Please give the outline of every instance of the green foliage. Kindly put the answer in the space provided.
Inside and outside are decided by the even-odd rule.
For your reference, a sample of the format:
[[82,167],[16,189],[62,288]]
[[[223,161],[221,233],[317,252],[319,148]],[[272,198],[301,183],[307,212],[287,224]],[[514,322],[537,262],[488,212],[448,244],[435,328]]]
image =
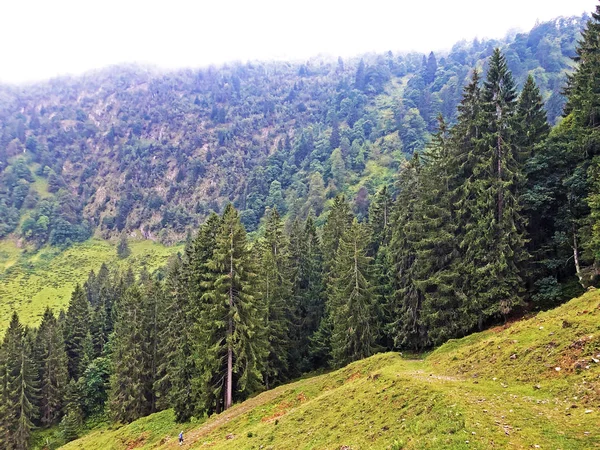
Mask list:
[[126,258],[131,255],[131,251],[128,245],[127,238],[124,234],[122,234],[119,239],[117,246],[117,254],[119,258]]
[[14,450],[27,449],[31,435],[31,431],[34,426],[33,421],[38,412],[37,405],[39,389],[37,367],[32,356],[32,341],[30,331],[23,328],[19,321],[16,312],[12,317],[10,325],[3,340],[0,356],[1,391],[0,402],[0,409],[2,413],[0,421],[0,427],[3,431],[0,442],[4,448]]
[[331,283],[331,288],[328,300],[328,311],[332,321],[331,352],[334,365],[341,366],[353,361],[371,356],[376,351],[375,344],[378,336],[379,324],[379,314],[377,310],[378,300],[376,296],[372,281],[371,266],[371,258],[367,256],[367,233],[365,227],[360,225],[354,218],[353,223],[341,237],[330,275]]

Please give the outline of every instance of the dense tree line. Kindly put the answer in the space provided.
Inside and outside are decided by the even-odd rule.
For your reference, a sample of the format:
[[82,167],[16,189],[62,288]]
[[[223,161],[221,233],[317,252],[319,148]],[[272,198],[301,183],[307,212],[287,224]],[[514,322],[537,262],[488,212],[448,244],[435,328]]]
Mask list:
[[[212,213],[178,256],[155,274],[110,271],[105,265],[74,290],[67,311],[56,315],[47,309],[37,330],[23,326],[15,313],[0,348],[0,444],[7,449],[27,448],[32,428],[60,425],[63,440],[75,438],[84,419],[100,414],[122,424],[162,409],[173,408],[178,422],[222,411],[251,394],[317,369],[340,366],[383,350],[405,349],[422,350],[482,328],[528,309],[551,306],[594,284],[598,275],[599,233],[598,203],[600,98],[600,5],[587,25],[577,52],[577,67],[566,84],[567,104],[562,122],[550,130],[541,95],[533,77],[528,78],[519,94],[506,57],[498,48],[492,53],[484,76],[475,70],[463,91],[454,125],[439,116],[437,130],[427,150],[415,153],[400,169],[395,198],[385,186],[377,194],[362,217],[341,194],[334,198],[319,230],[310,207],[305,220],[295,217],[285,223],[276,205],[268,208],[259,237],[249,241],[241,213],[230,203],[220,215]],[[430,57],[428,76],[432,77],[434,62]]]
[[448,52],[424,55],[388,53],[335,61],[311,60],[301,64],[277,63],[232,64],[217,68],[159,73],[144,68],[120,67],[75,78],[58,79],[26,87],[0,86],[0,238],[14,232],[34,246],[63,245],[87,239],[92,231],[114,237],[134,230],[167,243],[178,241],[205,220],[212,210],[222,212],[230,201],[240,211],[241,219],[249,233],[258,230],[268,208],[276,208],[281,215],[305,221],[311,209],[319,226],[325,222],[324,213],[338,194],[346,195],[357,218],[362,221],[375,194],[386,184],[394,194],[394,177],[403,159],[424,148],[437,127],[437,116],[441,113],[449,124],[456,123],[456,108],[472,68],[484,66],[495,48],[500,46],[519,87],[531,73],[543,96],[551,124],[560,116],[564,99],[560,91],[585,18],[560,18],[502,40],[459,42]]

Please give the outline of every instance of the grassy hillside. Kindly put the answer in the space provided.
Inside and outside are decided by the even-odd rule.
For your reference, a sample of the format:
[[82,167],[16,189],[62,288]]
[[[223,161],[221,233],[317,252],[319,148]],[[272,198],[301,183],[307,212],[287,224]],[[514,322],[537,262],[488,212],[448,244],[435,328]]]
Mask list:
[[148,241],[134,241],[130,242],[131,254],[128,258],[121,260],[117,257],[115,246],[107,241],[94,239],[75,245],[63,251],[57,248],[44,248],[33,254],[22,253],[11,240],[0,241],[0,335],[8,324],[13,310],[17,311],[22,322],[26,324],[37,325],[47,305],[58,311],[67,305],[72,291],[76,283],[84,282],[91,270],[98,270],[103,262],[112,265],[117,264],[139,270],[145,265],[150,272],[165,264],[169,256],[182,248],[178,247],[167,247]]
[[397,354],[382,354],[350,365],[338,371],[298,381],[263,393],[221,414],[202,422],[182,426],[174,424],[172,411],[161,412],[120,428],[100,429],[63,447],[67,449],[160,449],[177,448],[176,436],[181,429],[185,430],[186,441],[183,448],[241,449],[473,449],[508,448],[587,449],[600,448],[600,299],[600,293],[591,292],[553,311],[447,343],[422,360],[406,359]]

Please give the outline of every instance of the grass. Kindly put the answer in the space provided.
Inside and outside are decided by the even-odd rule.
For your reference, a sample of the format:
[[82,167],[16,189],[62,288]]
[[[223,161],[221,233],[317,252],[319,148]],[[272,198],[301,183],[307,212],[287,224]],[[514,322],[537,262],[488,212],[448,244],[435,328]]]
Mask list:
[[110,266],[132,267],[136,272],[145,266],[152,271],[165,264],[169,256],[182,248],[178,247],[167,247],[148,241],[130,241],[131,257],[121,260],[117,257],[115,247],[112,243],[97,239],[92,239],[83,243],[74,245],[65,250],[47,247],[35,253],[24,253],[8,240],[0,241],[0,336],[8,324],[13,311],[17,311],[23,324],[37,325],[46,307],[50,306],[57,311],[67,306],[74,286],[85,281],[91,270],[98,270],[102,263],[106,263]]
[[[219,415],[185,426],[185,448],[238,449],[489,449],[498,448],[521,449],[600,449],[600,363],[594,362],[600,352],[600,293],[591,292],[552,311],[541,313],[534,317],[449,342],[422,359],[407,359],[396,353],[381,354],[330,373],[300,380],[260,394]],[[178,449],[176,438],[182,426],[174,424],[172,412],[165,411],[118,428],[103,428],[65,446],[66,450],[83,449]]]

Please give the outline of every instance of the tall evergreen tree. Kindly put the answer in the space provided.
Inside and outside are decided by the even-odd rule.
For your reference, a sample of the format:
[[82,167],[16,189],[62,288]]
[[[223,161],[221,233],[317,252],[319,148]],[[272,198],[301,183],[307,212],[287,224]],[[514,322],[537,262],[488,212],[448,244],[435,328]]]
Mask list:
[[32,339],[29,334],[20,323],[16,311],[12,317],[2,345],[2,358],[0,362],[4,378],[3,383],[4,392],[2,398],[2,409],[3,415],[2,422],[5,435],[0,441],[7,450],[24,450],[28,448],[34,418],[38,415],[37,404],[37,398],[39,390],[37,379],[37,368],[32,360]]
[[[596,9],[583,32],[582,37],[576,50],[577,54],[575,58],[577,66],[574,72],[569,76],[565,93],[567,97],[565,112],[573,140],[567,144],[570,158],[576,161],[575,167],[566,183],[569,194],[569,207],[573,211],[571,240],[573,249],[573,259],[581,285],[586,288],[600,272],[600,99],[600,5],[596,5]],[[589,212],[582,208],[579,203],[582,192],[586,198]],[[581,248],[585,249],[585,255],[580,253]],[[584,267],[589,264],[593,266],[588,269]]]
[[39,366],[39,380],[41,381],[39,401],[40,423],[45,426],[57,424],[63,412],[63,401],[68,379],[67,360],[61,328],[51,309],[47,308],[43,316],[36,338],[36,354]]
[[84,356],[84,343],[89,330],[89,320],[90,316],[89,309],[89,305],[85,293],[80,285],[77,285],[72,294],[67,312],[64,330],[65,344],[68,360],[68,371],[70,379],[78,380],[84,369],[82,363]]
[[[203,310],[200,325],[204,330],[211,330],[199,346],[204,356],[199,372],[201,378],[209,387],[215,378],[225,381],[216,385],[212,393],[212,398],[223,398],[223,406],[225,410],[233,404],[234,391],[243,395],[255,390],[260,383],[260,377],[267,350],[266,337],[261,329],[261,319],[264,315],[254,295],[253,285],[256,275],[251,253],[247,241],[246,233],[233,206],[229,203],[223,214],[212,258],[207,265],[211,272],[209,280],[205,283],[206,291],[202,298],[203,302]],[[204,408],[210,410],[217,406],[205,404]]]
[[364,227],[355,220],[341,239],[336,255],[333,271],[331,295],[329,299],[332,325],[332,358],[335,365],[340,366],[356,360],[370,356],[375,353],[375,343],[378,336],[379,318],[376,295],[372,283],[370,269],[371,258],[367,256],[368,234]]
[[467,297],[462,313],[480,328],[487,319],[508,314],[515,306],[522,303],[520,268],[527,255],[524,249],[525,239],[524,233],[525,220],[519,198],[523,183],[522,172],[519,164],[514,127],[516,107],[516,94],[513,80],[502,54],[496,49],[490,60],[487,76],[481,91],[480,114],[472,118],[472,126],[479,128],[480,135],[470,140],[473,145],[467,157],[469,165],[464,184],[460,218],[463,235],[460,239],[463,249],[461,273],[465,274],[466,284],[463,291]]
[[283,225],[277,210],[274,209],[268,212],[265,234],[257,249],[259,256],[260,266],[258,272],[258,289],[264,310],[266,315],[264,324],[269,343],[268,354],[264,370],[264,380],[267,388],[285,379],[289,368],[289,362],[288,355],[290,347],[290,336],[289,332],[292,321],[293,306],[292,301],[292,287],[290,279],[290,265],[287,239],[283,232]]
[[149,413],[151,408],[145,395],[146,389],[147,375],[145,371],[148,365],[148,355],[145,341],[143,299],[142,294],[137,286],[132,286],[125,293],[119,303],[114,332],[111,338],[112,358],[113,368],[110,383],[109,405],[112,418],[118,422],[128,423]]
[[319,361],[311,361],[310,338],[317,330],[323,316],[325,307],[323,277],[323,259],[320,240],[312,216],[308,216],[303,228],[299,222],[295,222],[290,233],[290,242],[289,251],[292,264],[291,276],[295,310],[293,316],[291,365],[291,373],[298,375],[314,368],[324,362],[329,356],[329,347],[320,353]]
[[420,174],[421,168],[421,159],[418,153],[414,153],[412,158],[401,171],[398,187],[399,192],[393,213],[390,249],[392,253],[395,292],[389,302],[388,309],[389,318],[385,330],[396,347],[403,347],[420,349],[430,344],[426,329],[421,318],[424,294],[419,287],[416,273],[418,244],[422,238],[422,231],[418,218],[422,211],[422,191]]

